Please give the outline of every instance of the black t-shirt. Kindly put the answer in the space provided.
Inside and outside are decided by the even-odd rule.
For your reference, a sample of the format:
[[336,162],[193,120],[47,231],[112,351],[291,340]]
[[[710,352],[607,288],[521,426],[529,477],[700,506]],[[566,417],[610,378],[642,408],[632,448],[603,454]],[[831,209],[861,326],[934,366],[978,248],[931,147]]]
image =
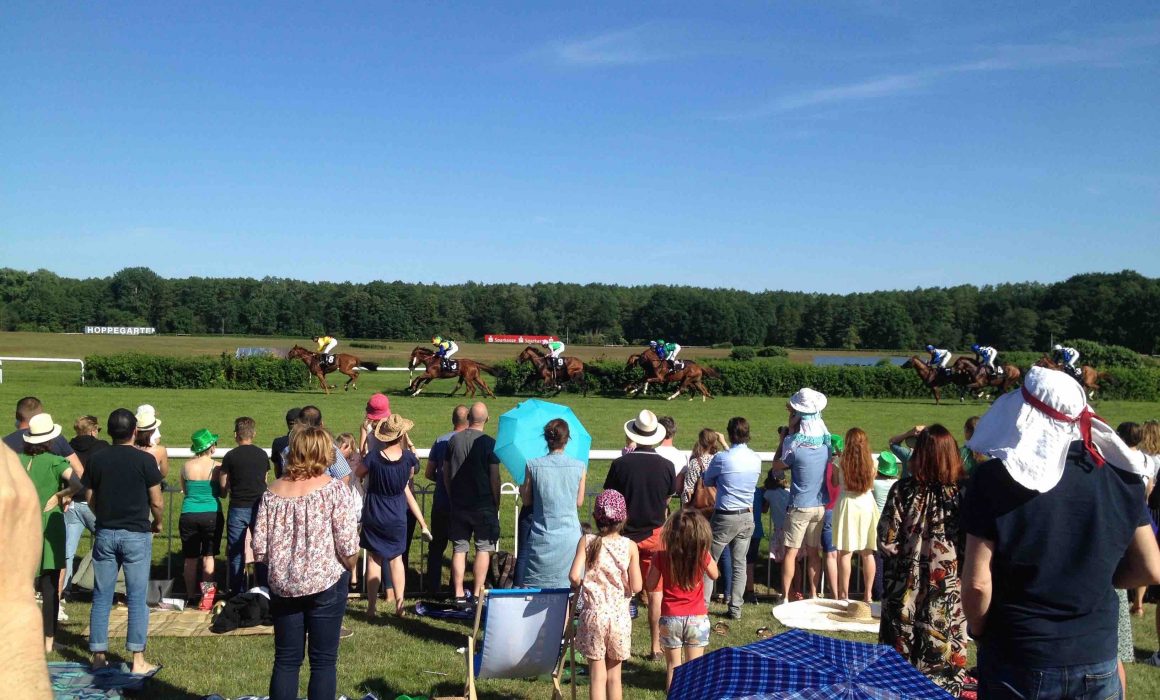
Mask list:
[[[110,446],[109,442],[97,438],[91,435],[81,435],[75,437],[69,441],[69,445],[74,451],[81,463],[82,467],[86,466],[91,455]],[[74,494],[73,501],[81,503],[86,501],[85,494],[85,490],[83,489]]]
[[635,542],[640,542],[648,538],[654,530],[665,523],[669,498],[676,492],[676,480],[672,462],[649,448],[639,448],[613,461],[602,488],[617,490],[625,497],[628,517],[622,534]]
[[232,449],[224,456],[221,466],[222,473],[228,475],[229,499],[231,508],[252,506],[262,495],[267,488],[266,475],[270,468],[270,460],[262,449],[252,444],[238,446]]
[[92,490],[95,503],[93,511],[98,529],[119,529],[137,532],[151,532],[149,489],[161,483],[162,477],[155,458],[150,454],[129,445],[114,445],[91,456],[82,480],[85,487]]
[[1043,667],[1086,665],[1116,659],[1118,603],[1111,579],[1138,526],[1149,524],[1141,479],[1107,465],[1097,468],[1078,440],[1071,445],[1061,481],[1047,493],[1034,492],[1015,483],[1000,460],[991,460],[977,466],[971,478],[962,510],[965,532],[994,543],[992,566],[993,595],[980,644],[1009,664]]
[[444,467],[452,473],[450,494],[451,502],[454,509],[495,511],[497,507],[493,499],[490,474],[492,465],[497,465],[501,462],[494,452],[495,439],[476,429],[467,429],[453,435],[449,442]]
[[284,435],[274,439],[271,448],[271,459],[273,463],[275,478],[281,478],[284,464],[283,461],[283,453],[289,444],[289,435]]

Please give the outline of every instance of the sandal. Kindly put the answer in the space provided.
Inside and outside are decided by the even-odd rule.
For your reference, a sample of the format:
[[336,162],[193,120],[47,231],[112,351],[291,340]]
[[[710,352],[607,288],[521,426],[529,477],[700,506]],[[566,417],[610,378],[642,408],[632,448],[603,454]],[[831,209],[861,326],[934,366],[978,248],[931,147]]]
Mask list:
[[663,654],[660,652],[651,652],[644,657],[650,661],[659,661],[663,659]]
[[724,621],[715,623],[712,629],[713,633],[722,636],[727,636],[730,631],[730,625]]
[[767,639],[771,637],[773,633],[769,627],[764,626],[759,628],[755,631],[755,635],[760,639]]

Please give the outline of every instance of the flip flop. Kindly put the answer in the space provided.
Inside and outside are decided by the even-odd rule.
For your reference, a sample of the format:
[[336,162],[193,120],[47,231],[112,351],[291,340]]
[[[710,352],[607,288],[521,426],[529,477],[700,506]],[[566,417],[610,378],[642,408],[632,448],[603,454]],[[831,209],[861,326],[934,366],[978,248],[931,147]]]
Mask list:
[[715,623],[712,629],[713,633],[722,636],[727,636],[730,631],[730,625],[724,621]]
[[768,627],[763,626],[759,628],[755,631],[756,636],[760,639],[766,639],[772,636],[772,630]]

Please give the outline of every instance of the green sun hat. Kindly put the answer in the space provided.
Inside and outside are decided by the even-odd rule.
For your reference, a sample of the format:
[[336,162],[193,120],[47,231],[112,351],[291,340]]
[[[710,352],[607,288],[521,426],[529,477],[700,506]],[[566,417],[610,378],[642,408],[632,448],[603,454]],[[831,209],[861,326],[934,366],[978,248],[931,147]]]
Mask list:
[[893,478],[899,476],[900,467],[898,459],[889,449],[880,453],[878,457],[877,464],[878,474],[884,476]]
[[842,452],[844,449],[844,439],[841,435],[835,434],[829,434],[831,448],[835,452]]
[[197,454],[202,452],[214,445],[219,441],[219,436],[206,429],[202,428],[191,435],[191,445],[190,449],[192,453]]

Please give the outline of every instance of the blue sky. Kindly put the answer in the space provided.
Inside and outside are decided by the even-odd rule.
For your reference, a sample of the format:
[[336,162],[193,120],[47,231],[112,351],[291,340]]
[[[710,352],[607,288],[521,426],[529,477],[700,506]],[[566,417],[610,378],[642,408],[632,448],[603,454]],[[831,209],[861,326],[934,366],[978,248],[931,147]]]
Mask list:
[[42,3],[8,2],[0,17],[0,265],[89,277],[143,264],[166,276],[275,276],[326,280],[651,282],[836,292],[966,283],[1061,279],[1080,272],[1132,269],[1160,277],[1160,9],[1153,3],[664,3]]

